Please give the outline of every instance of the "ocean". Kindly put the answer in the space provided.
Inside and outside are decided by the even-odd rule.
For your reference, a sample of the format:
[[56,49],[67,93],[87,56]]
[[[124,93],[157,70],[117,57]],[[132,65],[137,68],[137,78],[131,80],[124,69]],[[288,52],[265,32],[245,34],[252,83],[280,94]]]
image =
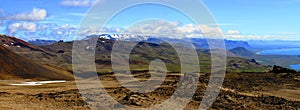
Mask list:
[[[299,55],[300,57],[300,48],[286,48],[284,49],[279,49],[267,50],[263,50],[259,52],[257,52],[257,54],[264,55]],[[300,61],[299,64],[297,64],[289,65],[289,68],[297,70],[300,70]]]
[[257,54],[264,55],[300,55],[300,48],[287,48],[283,49],[279,49],[267,50],[263,50],[259,52],[257,52]]

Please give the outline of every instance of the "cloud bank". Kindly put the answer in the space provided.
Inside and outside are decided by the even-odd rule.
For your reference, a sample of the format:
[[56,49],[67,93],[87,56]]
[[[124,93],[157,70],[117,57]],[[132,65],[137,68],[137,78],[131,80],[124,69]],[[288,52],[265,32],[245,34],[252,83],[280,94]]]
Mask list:
[[35,32],[36,30],[36,25],[35,23],[27,22],[24,22],[20,23],[13,23],[8,25],[7,27],[7,31],[9,35],[14,34],[18,31],[26,31]]
[[7,15],[5,18],[5,20],[11,20],[26,21],[39,21],[44,20],[47,16],[47,11],[44,9],[34,8],[34,9],[28,12],[16,13],[18,14],[11,15]]
[[93,5],[96,1],[97,0],[62,0],[64,1],[60,2],[61,5],[71,7],[89,7]]
[[[66,40],[71,40],[82,39],[86,37],[91,35],[110,34],[138,35],[139,36],[163,37],[174,38],[214,38],[237,39],[266,39],[272,37],[269,35],[262,36],[254,35],[243,35],[237,30],[229,30],[224,33],[218,28],[214,26],[203,25],[187,24],[181,24],[178,22],[170,22],[161,20],[161,21],[146,23],[139,24],[128,27],[111,27],[109,26],[104,28],[96,27],[79,27],[72,25],[63,25],[61,26],[54,23],[43,24],[41,23],[33,23],[29,22],[17,23],[10,24],[7,29],[7,33],[12,34],[18,32],[23,33],[20,31],[27,31],[22,34],[27,36],[26,38],[31,40],[38,39]],[[213,36],[207,36],[211,34]]]

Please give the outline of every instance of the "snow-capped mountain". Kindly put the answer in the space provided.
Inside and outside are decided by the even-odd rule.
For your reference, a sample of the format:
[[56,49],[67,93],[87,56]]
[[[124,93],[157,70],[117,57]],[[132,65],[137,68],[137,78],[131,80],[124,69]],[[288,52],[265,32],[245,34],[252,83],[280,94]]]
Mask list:
[[[102,34],[100,35],[92,35],[85,38],[87,39],[95,37],[97,37],[111,40],[115,40],[132,41],[141,41],[146,42],[159,44],[163,42],[181,43],[185,44],[186,43],[191,43],[197,48],[209,48],[209,45],[206,38],[182,38],[178,39],[174,38],[161,37],[143,36],[139,35],[121,34]],[[238,47],[243,47],[250,50],[254,50],[253,49],[246,41],[238,41],[228,40],[224,39],[224,43],[226,44],[226,49],[232,49]],[[213,40],[215,39],[210,39]]]
[[89,39],[95,37],[104,38],[102,39],[117,40],[134,41],[143,41],[148,39],[149,37],[137,35],[123,34],[103,34],[99,35],[94,35],[88,36],[84,39]]

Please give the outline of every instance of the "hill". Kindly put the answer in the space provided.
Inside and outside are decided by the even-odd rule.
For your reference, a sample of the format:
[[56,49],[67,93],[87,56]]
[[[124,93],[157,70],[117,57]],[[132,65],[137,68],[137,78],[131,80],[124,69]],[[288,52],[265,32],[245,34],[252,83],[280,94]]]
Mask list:
[[28,43],[27,42],[22,40],[15,37],[3,35],[0,35],[0,45],[4,46],[5,47],[15,53],[28,59],[31,59],[37,62],[49,62],[53,59],[50,58],[56,55],[55,54],[48,51],[46,51],[38,46],[33,45]]
[[0,66],[1,64],[0,73],[0,79],[31,79],[50,80],[59,80],[57,79],[69,80],[73,79],[72,75],[67,73],[56,70],[51,70],[36,63],[21,56],[14,53],[2,46],[0,46]]
[[[155,59],[160,59],[165,62],[169,72],[180,72],[180,60],[176,52],[169,43],[165,42],[161,40],[154,39],[150,39],[147,41],[143,41],[139,42],[135,41],[125,41],[117,40],[123,46],[122,49],[125,50],[130,47],[131,44],[138,43],[132,50],[130,56],[130,67],[132,71],[143,71],[148,70],[148,66],[151,61]],[[99,73],[103,73],[112,72],[111,63],[111,54],[112,48],[116,40],[109,39],[99,36],[94,36],[81,40],[77,41],[82,43],[85,49],[91,51],[95,51],[95,60],[97,69]],[[235,71],[233,72],[239,71],[243,72],[247,71],[248,72],[253,70],[256,71],[265,71],[266,67],[257,63],[257,62],[243,58],[238,58],[233,54],[230,52],[226,52],[233,55],[228,56],[228,71]],[[72,54],[72,50],[73,42],[71,41],[69,42],[61,42],[55,43],[51,45],[45,46],[39,46],[43,49],[53,53],[61,52],[59,54],[63,62],[71,65]],[[203,51],[199,48],[197,51],[199,57],[201,72],[210,72],[211,63],[210,59],[210,55],[211,51]],[[96,46],[91,45],[92,38],[98,39]],[[181,42],[177,40],[179,47],[185,48]]]
[[241,57],[245,57],[254,56],[255,54],[255,53],[250,51],[243,47],[238,47],[234,48],[228,51],[236,55]]

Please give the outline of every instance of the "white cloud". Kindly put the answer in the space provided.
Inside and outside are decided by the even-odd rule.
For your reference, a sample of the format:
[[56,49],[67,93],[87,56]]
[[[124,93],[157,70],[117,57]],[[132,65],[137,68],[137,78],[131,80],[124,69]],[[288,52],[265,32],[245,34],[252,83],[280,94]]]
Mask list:
[[60,4],[64,6],[75,7],[87,7],[92,6],[95,2],[97,0],[63,0]]
[[75,16],[84,16],[86,14],[84,13],[67,13],[68,15]]
[[49,38],[60,40],[72,39],[72,37],[74,37],[76,33],[76,30],[79,29],[75,26],[67,24],[59,26],[58,26],[47,28],[49,29],[44,30],[40,30],[41,32],[45,32],[44,35],[41,36],[47,36]]
[[78,39],[85,38],[87,36],[93,35],[106,34],[118,34],[122,31],[124,30],[124,29],[117,27],[106,27],[104,28],[96,27],[90,26],[92,27],[80,27],[77,32],[78,37],[81,37]]
[[140,25],[135,25],[131,27],[130,27],[124,31],[127,34],[134,34],[148,36],[165,37],[176,38],[195,37],[203,37],[204,35],[207,37],[220,38],[221,36],[222,31],[216,26],[200,25],[196,25],[190,24],[180,25],[180,23],[176,22],[170,22],[161,20],[157,20],[155,21],[149,22],[138,24]]
[[236,30],[228,30],[227,32],[223,33],[221,29],[216,26],[208,25],[195,25],[191,24],[181,25],[179,23],[175,22],[159,21],[154,21],[156,22],[152,22],[135,26],[129,28],[125,30],[125,33],[141,35],[145,35],[163,37],[179,38],[190,37],[197,38],[201,37],[212,38],[216,38],[235,39],[239,40],[246,39],[269,39],[272,37],[269,35],[242,35],[240,31]]
[[[154,22],[142,22],[127,28],[113,27],[107,27],[103,29],[99,27],[80,27],[72,25],[61,25],[50,23],[39,23],[37,24],[30,22],[12,23],[7,26],[7,33],[11,35],[17,33],[23,36],[27,36],[30,38],[49,39],[62,40],[60,39],[66,40],[81,39],[87,36],[97,34],[115,34],[136,35],[147,36],[158,37],[181,38],[187,38],[185,37],[194,38],[201,38],[205,37],[210,38],[221,38],[221,36],[217,36],[223,32],[215,26],[199,25],[188,24],[182,25],[177,22],[171,22],[159,20]],[[269,35],[244,35],[240,34],[240,31],[236,30],[230,30],[222,34],[223,38],[230,39],[236,39],[240,40],[245,39],[265,39],[274,38]],[[74,38],[76,35],[76,31],[79,38]],[[26,32],[28,34],[21,34]]]
[[261,39],[261,40],[264,39],[272,39],[271,36],[272,35],[245,35],[241,34],[241,32],[237,30],[228,30],[227,32],[223,34],[224,36],[224,38],[229,39],[242,40],[246,40]]
[[241,34],[240,31],[236,30],[228,30],[226,34],[231,35],[240,35]]
[[36,24],[31,22],[24,22],[20,23],[13,23],[8,25],[7,28],[7,34],[12,35],[18,31],[28,31],[32,32],[36,31]]
[[[189,37],[197,38],[202,37],[213,38],[217,38],[236,39],[240,40],[245,39],[265,39],[272,38],[268,35],[261,36],[257,35],[241,35],[239,31],[237,30],[230,30],[223,34],[223,36],[213,36],[222,34],[222,31],[218,28],[214,26],[200,25],[195,25],[191,24],[181,25],[177,22],[170,22],[159,20],[160,21],[150,22],[143,22],[139,24],[126,28],[126,29],[118,27],[107,27],[103,29],[99,27],[78,27],[70,25],[63,25],[59,26],[55,25],[49,27],[49,25],[42,25],[38,27],[43,34],[39,35],[42,37],[47,37],[53,39],[80,39],[85,38],[85,37],[90,35],[109,34],[123,34],[148,36],[157,37],[182,38]],[[79,38],[74,38],[76,34],[76,31]]]
[[203,25],[199,24],[201,25],[198,25],[198,29],[200,29],[202,33],[204,33],[206,35],[218,35],[222,34],[222,31],[219,27],[215,26]]
[[5,17],[7,21],[8,20],[18,20],[22,21],[20,20],[27,21],[39,21],[44,20],[47,16],[47,11],[44,9],[42,9],[34,8],[32,11],[28,12],[16,13],[18,14],[10,15]]
[[100,28],[94,27],[87,27],[83,28],[80,28],[77,33],[78,33],[79,37],[84,37],[90,35],[96,34],[100,34],[104,33]]
[[19,37],[21,37],[25,40],[46,39],[57,40],[72,40],[74,36],[75,37],[78,27],[73,25],[66,24],[64,25],[60,25],[53,23],[42,23],[24,22],[20,22],[16,23],[13,23],[9,24],[6,28],[6,33],[7,35],[11,35]]
[[185,33],[192,33],[199,32],[200,33],[199,29],[197,29],[194,25],[190,24],[186,24],[186,25],[179,27],[176,28]]
[[184,34],[184,32],[183,31],[187,29],[183,28],[177,28],[179,27],[179,23],[177,22],[170,22],[159,20],[161,21],[156,21],[148,23],[134,25],[126,29],[125,29],[124,33],[127,34],[143,35],[146,36],[159,36],[170,37],[174,37],[183,36]]
[[243,40],[247,40],[260,39],[260,40],[267,39],[271,39],[270,35],[239,35],[235,34],[237,35],[224,35],[226,39],[232,39]]

